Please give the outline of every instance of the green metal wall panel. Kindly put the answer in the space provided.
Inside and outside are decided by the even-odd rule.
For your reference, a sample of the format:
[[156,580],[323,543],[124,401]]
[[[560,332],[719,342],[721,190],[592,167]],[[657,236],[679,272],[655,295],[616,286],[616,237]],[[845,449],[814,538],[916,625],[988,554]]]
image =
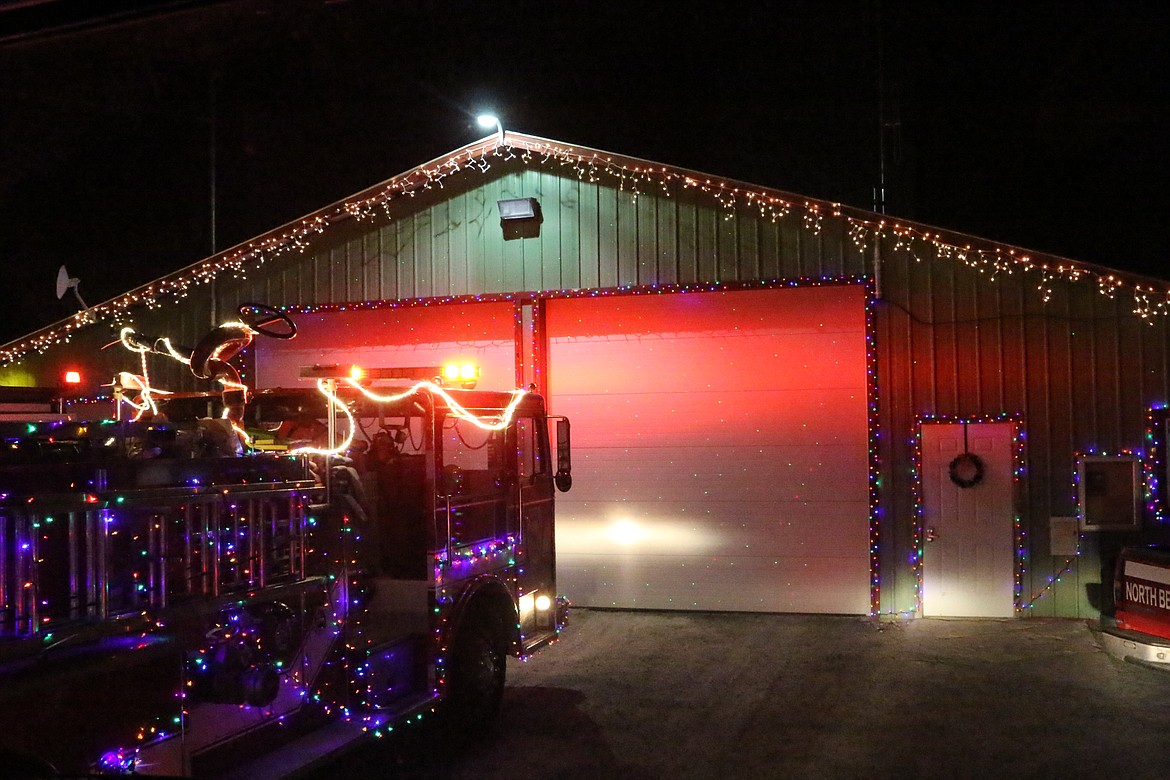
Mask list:
[[[635,193],[578,178],[560,170],[538,170],[515,163],[514,168],[465,182],[470,187],[446,186],[442,197],[401,198],[383,216],[330,228],[302,254],[290,253],[271,261],[242,280],[227,283],[247,290],[246,297],[263,297],[281,305],[317,304],[562,290],[746,281],[774,278],[856,275],[865,270],[859,251],[844,245],[841,229],[827,220],[818,234],[810,234],[796,214],[777,221],[747,206],[729,210],[707,195],[696,191]],[[538,237],[504,241],[501,232],[496,201],[514,197],[538,197],[544,217]]]

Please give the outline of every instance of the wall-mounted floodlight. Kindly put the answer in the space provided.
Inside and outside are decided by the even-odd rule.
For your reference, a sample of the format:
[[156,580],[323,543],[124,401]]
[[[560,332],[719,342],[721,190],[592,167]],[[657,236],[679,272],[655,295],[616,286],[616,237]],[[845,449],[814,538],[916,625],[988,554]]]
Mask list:
[[497,201],[500,214],[501,225],[505,240],[509,240],[517,238],[533,238],[539,236],[540,226],[543,220],[541,209],[538,200],[530,197],[526,198],[505,199]]
[[540,206],[536,198],[519,198],[515,199],[506,199],[497,201],[500,214],[501,221],[525,219],[531,219],[540,215]]
[[502,145],[504,142],[504,130],[500,121],[495,115],[489,114],[482,114],[477,117],[477,121],[480,126],[488,129],[495,127],[497,131],[499,143]]

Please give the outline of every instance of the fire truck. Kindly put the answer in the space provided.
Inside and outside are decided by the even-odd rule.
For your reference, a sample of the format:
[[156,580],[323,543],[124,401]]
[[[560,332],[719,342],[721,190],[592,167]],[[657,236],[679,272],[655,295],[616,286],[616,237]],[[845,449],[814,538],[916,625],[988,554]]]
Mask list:
[[[257,335],[295,336],[292,319],[268,306],[244,305],[240,320],[215,329],[191,350],[124,330],[121,343],[142,361],[143,372],[115,377],[106,406],[76,404],[0,413],[0,766],[14,778],[110,774],[276,777],[307,768],[372,735],[390,734],[434,715],[459,735],[485,727],[501,704],[508,655],[525,658],[556,639],[565,622],[565,602],[555,593],[554,486],[565,491],[571,485],[568,420],[550,417],[536,392],[474,390],[474,369],[313,367],[301,371],[308,387],[251,391],[230,361]],[[149,384],[146,362],[174,358],[223,388],[219,392],[167,394]]]
[[1170,668],[1170,545],[1125,546],[1117,557],[1114,580],[1113,616],[1102,618],[1100,637],[1106,650],[1117,657],[1155,665],[1163,669]]

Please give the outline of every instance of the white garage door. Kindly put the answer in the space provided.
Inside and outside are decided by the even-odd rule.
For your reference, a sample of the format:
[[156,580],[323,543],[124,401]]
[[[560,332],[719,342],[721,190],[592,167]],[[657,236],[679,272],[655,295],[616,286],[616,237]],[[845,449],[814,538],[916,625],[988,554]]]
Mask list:
[[575,481],[571,492],[558,496],[558,586],[575,604],[606,607],[864,614],[869,610],[869,531],[865,291],[853,285],[766,290],[550,300],[547,307],[550,345],[549,397],[553,412],[572,418]]
[[257,372],[255,387],[294,387],[311,384],[298,378],[300,367],[318,364],[356,365],[370,367],[440,366],[455,360],[472,360],[481,367],[481,387],[509,389],[515,387],[515,317],[512,303],[477,303],[462,305],[440,305],[293,315],[299,331],[294,339],[286,341],[260,337],[255,340]]

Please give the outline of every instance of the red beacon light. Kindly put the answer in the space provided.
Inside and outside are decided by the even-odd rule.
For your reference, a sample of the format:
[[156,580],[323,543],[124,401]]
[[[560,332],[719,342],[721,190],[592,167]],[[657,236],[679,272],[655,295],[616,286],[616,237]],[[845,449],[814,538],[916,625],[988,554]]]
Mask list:
[[80,372],[76,370],[69,370],[64,373],[64,384],[69,385],[80,385],[82,382],[82,377]]

